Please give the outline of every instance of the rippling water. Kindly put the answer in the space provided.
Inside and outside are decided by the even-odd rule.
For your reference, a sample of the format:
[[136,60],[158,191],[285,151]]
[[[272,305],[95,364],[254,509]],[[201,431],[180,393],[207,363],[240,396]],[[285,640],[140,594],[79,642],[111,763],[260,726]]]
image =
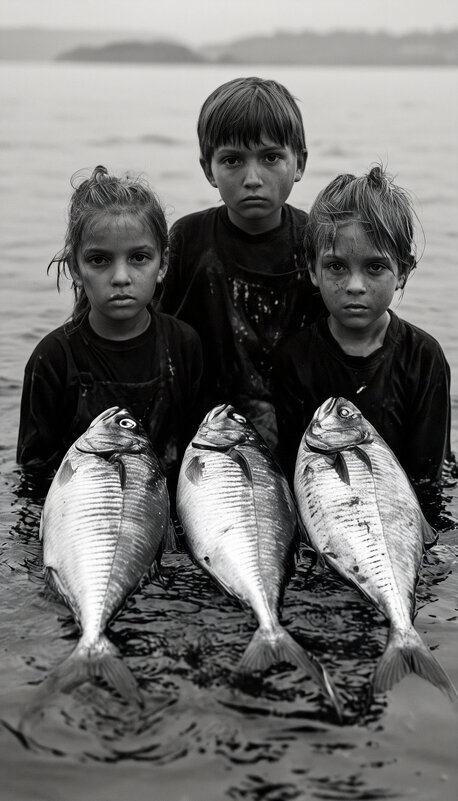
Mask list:
[[[23,65],[1,64],[2,229],[0,236],[2,291],[1,385],[2,447],[0,626],[2,653],[0,694],[2,797],[6,801],[123,801],[127,798],[161,801],[249,801],[405,799],[452,801],[456,787],[456,717],[443,694],[417,677],[407,677],[386,695],[369,700],[369,682],[388,635],[384,621],[359,595],[328,573],[318,575],[304,558],[286,591],[282,618],[289,631],[327,666],[345,700],[345,720],[340,726],[313,683],[294,669],[271,668],[262,678],[237,678],[233,669],[254,631],[254,618],[225,597],[183,553],[165,555],[162,582],[146,582],[112,625],[112,637],[143,687],[145,709],[132,709],[102,686],[86,685],[51,702],[26,742],[19,731],[19,721],[44,675],[70,652],[77,638],[70,612],[48,595],[43,586],[38,528],[42,499],[21,488],[14,457],[23,366],[37,340],[67,317],[72,304],[68,290],[57,296],[52,278],[46,278],[46,265],[62,244],[71,173],[102,162],[114,171],[145,171],[168,206],[170,222],[185,213],[213,204],[217,198],[200,171],[194,128],[199,106],[214,86],[245,71],[238,68]],[[456,70],[261,68],[249,71],[283,81],[301,102],[310,153],[305,177],[294,189],[290,202],[307,209],[319,189],[339,171],[363,172],[374,160],[382,160],[415,195],[426,241],[418,272],[410,279],[398,313],[439,338],[452,368],[454,450],[458,448],[458,340],[456,328],[457,165]],[[416,627],[458,686],[456,532],[452,523],[458,512],[457,489],[446,498],[440,543],[431,551],[419,582]]]

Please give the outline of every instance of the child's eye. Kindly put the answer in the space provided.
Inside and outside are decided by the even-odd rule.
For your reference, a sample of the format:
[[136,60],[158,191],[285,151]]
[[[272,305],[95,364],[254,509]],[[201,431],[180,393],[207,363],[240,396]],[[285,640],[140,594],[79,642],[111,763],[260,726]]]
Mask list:
[[369,273],[374,274],[380,274],[385,270],[387,269],[385,264],[379,263],[378,263],[374,262],[376,263],[371,263],[368,267],[368,269]]
[[341,263],[337,262],[332,262],[325,265],[325,268],[328,270],[333,274],[342,274],[345,269],[345,265]]
[[132,261],[136,264],[141,264],[145,263],[148,259],[149,258],[147,254],[141,253],[136,253],[131,257]]
[[234,156],[228,156],[223,160],[223,164],[228,167],[234,167],[239,165],[240,164],[240,160],[238,157]]
[[108,263],[108,259],[105,256],[101,255],[95,255],[88,258],[88,263],[93,265],[94,266],[102,266]]
[[269,164],[275,164],[280,160],[280,156],[276,153],[270,153],[265,156],[265,161]]

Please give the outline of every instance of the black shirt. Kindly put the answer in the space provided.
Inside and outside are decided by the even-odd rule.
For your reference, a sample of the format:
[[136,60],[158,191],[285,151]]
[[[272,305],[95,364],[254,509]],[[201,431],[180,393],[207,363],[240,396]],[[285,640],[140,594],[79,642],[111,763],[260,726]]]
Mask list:
[[321,297],[312,285],[302,257],[302,245],[307,214],[286,204],[282,210],[281,224],[276,228],[260,234],[248,234],[231,223],[226,207],[212,208],[186,216],[176,222],[171,231],[170,266],[164,285],[164,293],[161,303],[164,310],[188,322],[199,334],[202,342],[204,365],[202,388],[202,411],[206,411],[217,403],[228,402],[256,418],[256,407],[270,409],[274,420],[271,391],[271,362],[272,350],[280,338],[310,322],[323,312]]
[[280,442],[281,461],[288,476],[292,476],[299,443],[316,409],[330,397],[343,397],[355,404],[392,449],[409,476],[414,480],[439,478],[443,460],[450,457],[450,369],[439,343],[425,332],[390,313],[391,320],[382,346],[367,357],[350,356],[343,351],[330,332],[327,317],[282,341],[276,350],[274,358],[274,391]]
[[25,368],[17,453],[17,461],[29,471],[50,472],[57,468],[70,445],[84,432],[92,419],[109,407],[117,405],[125,407],[144,425],[165,471],[176,469],[177,460],[193,433],[196,423],[195,408],[202,368],[200,343],[197,334],[187,325],[167,315],[150,310],[151,319],[148,329],[138,336],[127,340],[115,341],[98,336],[92,329],[86,316],[82,323],[76,327],[71,322],[61,326],[44,337],[34,350]]

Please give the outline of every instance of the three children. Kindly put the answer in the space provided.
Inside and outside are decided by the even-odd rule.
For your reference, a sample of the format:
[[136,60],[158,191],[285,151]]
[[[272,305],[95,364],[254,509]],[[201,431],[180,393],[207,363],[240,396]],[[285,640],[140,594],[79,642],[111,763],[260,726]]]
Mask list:
[[250,418],[274,451],[277,447],[286,472],[291,474],[302,433],[316,409],[327,397],[342,395],[353,401],[383,436],[413,479],[436,479],[449,452],[450,409],[448,365],[437,341],[388,310],[396,289],[402,289],[415,264],[412,209],[408,196],[378,167],[362,178],[341,175],[320,193],[309,215],[286,202],[295,182],[302,179],[307,156],[302,118],[295,100],[281,84],[252,77],[233,80],[217,88],[203,104],[198,121],[201,166],[209,183],[219,190],[223,205],[185,216],[171,228],[169,263],[159,314],[151,305],[154,289],[167,273],[167,232],[163,213],[153,193],[137,180],[113,178],[101,166],[73,193],[65,249],[56,257],[58,276],[69,268],[77,298],[72,320],[44,338],[31,356],[25,372],[17,460],[27,468],[55,468],[70,444],[105,407],[125,404],[145,425],[166,470],[173,470],[197,420],[216,403],[229,402]]

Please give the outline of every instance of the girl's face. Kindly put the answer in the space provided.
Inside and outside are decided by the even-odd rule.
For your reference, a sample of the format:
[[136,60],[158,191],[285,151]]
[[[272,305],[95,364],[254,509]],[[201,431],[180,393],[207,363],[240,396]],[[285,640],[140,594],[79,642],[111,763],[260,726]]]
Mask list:
[[404,278],[399,273],[397,261],[390,256],[380,252],[365,233],[363,225],[357,219],[341,225],[338,229],[333,248],[323,249],[318,255],[314,272],[310,271],[311,280],[320,290],[324,302],[331,316],[331,328],[337,333],[354,335],[360,333],[362,337],[371,335],[381,323],[393,298],[396,289],[404,286]]
[[118,213],[105,212],[99,215],[84,232],[77,253],[77,268],[73,279],[82,282],[90,304],[89,321],[97,334],[110,339],[127,339],[142,333],[149,324],[149,314],[146,308],[152,299],[156,285],[165,275],[167,267],[156,239],[137,215],[128,212]]

